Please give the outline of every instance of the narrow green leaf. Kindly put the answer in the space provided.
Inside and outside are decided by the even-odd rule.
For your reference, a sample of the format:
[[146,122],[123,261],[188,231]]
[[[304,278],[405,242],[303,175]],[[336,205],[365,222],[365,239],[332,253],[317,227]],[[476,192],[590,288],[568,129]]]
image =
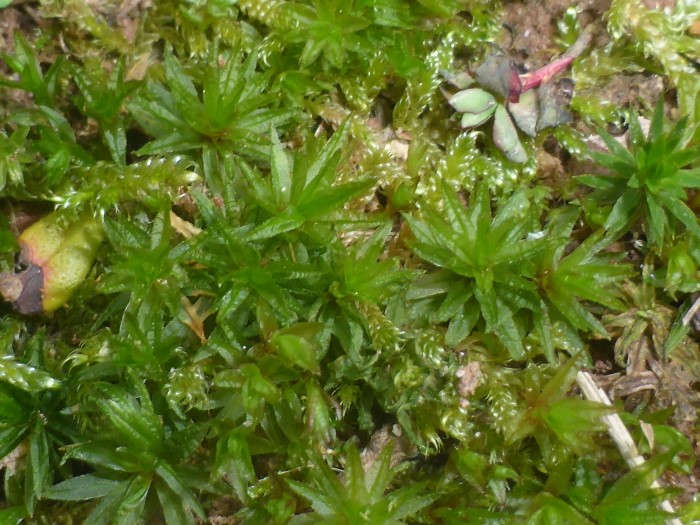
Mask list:
[[[636,165],[635,159],[631,152],[626,148],[611,135],[602,129],[598,129],[598,134],[604,142],[610,153],[610,157],[618,159],[618,161],[624,164],[627,164],[633,167]],[[597,152],[590,152],[593,156],[595,160],[597,160],[596,155],[593,154]]]
[[63,501],[81,501],[105,497],[123,483],[122,482],[105,478],[92,474],[84,474],[61,482],[51,487],[46,491],[45,496],[48,499]]
[[41,417],[35,417],[29,440],[29,448],[27,459],[25,486],[25,495],[24,500],[28,513],[33,516],[37,501],[43,496],[45,488],[50,481],[50,474],[51,474],[48,443],[46,432]]
[[114,516],[120,503],[122,498],[128,489],[130,484],[130,478],[118,483],[113,490],[103,497],[88,516],[85,521],[84,525],[107,525],[111,523]]
[[660,97],[656,105],[654,113],[652,117],[648,134],[648,141],[651,143],[657,142],[662,136],[664,127],[664,104],[663,97]]
[[667,220],[666,215],[663,209],[655,196],[650,193],[646,193],[646,202],[648,214],[649,230],[649,240],[651,244],[659,246],[663,243]]
[[324,215],[335,211],[339,211],[342,205],[368,191],[375,183],[370,179],[365,179],[352,182],[324,189],[318,189],[312,193],[305,191],[298,203],[298,211],[305,217],[309,219],[321,219]]
[[309,487],[303,484],[290,479],[285,481],[291,489],[298,494],[310,501],[315,511],[323,516],[334,516],[334,511],[335,503],[331,497],[323,491]]
[[518,329],[514,319],[512,310],[502,301],[498,299],[497,303],[498,313],[498,324],[490,330],[493,333],[501,340],[510,353],[512,359],[518,361],[524,359],[525,355],[525,350],[522,343],[523,336]]
[[616,173],[623,173],[627,174],[632,173],[636,170],[636,164],[623,160],[616,156],[596,151],[591,151],[590,155],[592,159],[602,166]]
[[390,441],[382,450],[372,465],[370,465],[365,475],[365,483],[367,490],[369,501],[379,501],[387,490],[392,477],[391,460],[394,448]]
[[370,503],[368,496],[368,488],[365,483],[365,472],[361,461],[359,452],[354,444],[352,444],[346,448],[345,458],[344,483],[347,495],[352,500],[359,503]]
[[198,517],[203,520],[205,519],[205,513],[199,502],[192,492],[186,487],[183,481],[171,466],[163,461],[158,461],[155,472],[165,483],[180,500],[187,513],[193,513]]
[[62,384],[57,380],[53,378],[46,372],[20,362],[16,361],[14,357],[8,355],[0,357],[0,380],[20,389],[29,392],[38,392],[48,389],[58,389]]
[[700,237],[700,223],[696,215],[683,201],[676,197],[675,197],[662,192],[657,195],[658,198],[668,211],[687,227],[690,232],[697,237]]
[[164,66],[165,74],[177,102],[183,106],[190,105],[199,106],[199,99],[197,91],[193,84],[178,61],[170,51],[164,54]]
[[477,304],[472,300],[464,304],[461,311],[452,317],[449,322],[448,328],[445,334],[445,341],[446,345],[456,347],[470,334],[480,317],[480,312]]
[[9,454],[25,439],[29,432],[29,426],[26,424],[22,424],[0,429],[0,460],[5,458]]
[[632,223],[637,216],[639,211],[639,204],[643,195],[640,191],[633,189],[627,189],[617,201],[614,206],[604,225],[605,229],[614,234],[622,232],[628,225]]
[[156,485],[156,491],[165,519],[166,525],[195,525],[196,521],[192,514],[186,511],[179,496],[166,484],[159,480]]
[[268,239],[287,232],[297,229],[303,225],[306,219],[299,211],[293,208],[289,208],[280,214],[264,222],[254,229],[247,237],[250,241]]
[[329,140],[323,147],[320,153],[308,169],[306,174],[304,187],[295,187],[295,191],[292,197],[293,202],[298,202],[301,196],[301,193],[304,188],[309,188],[313,190],[320,181],[318,176],[325,172],[329,173],[328,168],[332,165],[333,159],[344,143],[349,133],[349,125],[347,119],[340,126]]
[[315,380],[307,380],[306,385],[307,404],[305,416],[307,424],[314,438],[321,442],[327,442],[334,436],[334,431],[331,419],[330,412],[325,392]]
[[125,492],[119,502],[113,518],[114,525],[129,525],[141,522],[144,517],[143,515],[147,496],[151,485],[151,475],[137,474],[132,477]]
[[112,444],[96,443],[87,442],[69,449],[63,459],[64,462],[70,459],[76,459],[88,463],[97,467],[120,472],[137,472],[143,468],[139,461],[139,458],[134,457],[134,454],[124,449],[116,449]]
[[103,384],[101,388],[104,396],[96,401],[102,412],[109,420],[113,427],[127,444],[134,446],[136,450],[155,451],[160,448],[163,438],[163,431],[162,424],[156,414],[150,411],[145,403],[140,403],[132,396],[119,387],[111,385]]
[[272,143],[271,152],[271,181],[277,207],[281,209],[289,205],[292,187],[291,170],[288,157],[283,148],[276,133],[273,128],[271,132],[271,139]]
[[700,168],[694,169],[681,170],[677,171],[673,177],[674,183],[678,186],[685,188],[700,188]]
[[454,229],[456,234],[462,236],[467,236],[473,228],[469,221],[467,211],[462,203],[453,187],[447,181],[442,181],[442,188],[445,204],[445,210],[449,224]]
[[217,443],[214,467],[215,474],[222,477],[226,476],[228,481],[233,487],[237,495],[241,501],[247,502],[249,498],[247,491],[250,484],[254,483],[257,479],[253,465],[250,451],[246,437],[241,432],[234,430],[221,437]]
[[614,190],[619,186],[621,182],[620,178],[612,176],[586,175],[581,175],[574,178],[579,182],[593,188],[601,190]]

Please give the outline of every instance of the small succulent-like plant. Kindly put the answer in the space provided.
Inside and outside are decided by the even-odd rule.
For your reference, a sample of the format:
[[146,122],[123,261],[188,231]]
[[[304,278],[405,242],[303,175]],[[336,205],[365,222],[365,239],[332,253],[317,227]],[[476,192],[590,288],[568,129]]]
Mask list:
[[479,127],[494,116],[493,135],[494,143],[506,156],[509,160],[519,163],[525,162],[528,156],[519,139],[517,131],[504,104],[498,103],[493,95],[480,88],[472,88],[458,92],[449,99],[450,106],[462,114],[461,123],[462,128],[472,128]]
[[[532,137],[545,128],[558,126],[571,120],[571,114],[556,102],[549,82],[553,76],[567,68],[578,54],[587,46],[590,36],[584,32],[562,57],[539,69],[527,74],[519,75],[510,58],[501,54],[494,53],[475,69],[474,76],[477,83],[487,89],[474,87],[462,90],[449,97],[449,103],[457,112],[462,113],[461,124],[462,128],[477,128],[494,116],[493,139],[496,146],[511,162],[524,163],[529,158],[519,139],[517,128]],[[462,78],[460,88],[467,88],[473,81],[469,76]]]

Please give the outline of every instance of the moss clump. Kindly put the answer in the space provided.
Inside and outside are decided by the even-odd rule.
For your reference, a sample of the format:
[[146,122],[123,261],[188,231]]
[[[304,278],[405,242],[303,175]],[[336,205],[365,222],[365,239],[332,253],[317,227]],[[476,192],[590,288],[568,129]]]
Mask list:
[[[47,2],[10,5],[0,15],[0,36],[14,32],[0,63],[0,198],[7,213],[0,222],[0,265],[7,302],[0,306],[0,452],[4,468],[0,521],[108,523],[425,523],[663,523],[673,518],[658,502],[675,497],[679,516],[696,520],[698,506],[668,481],[690,476],[695,463],[690,438],[698,432],[697,303],[700,261],[696,89],[686,67],[700,58],[694,39],[698,13],[680,1],[662,22],[660,11],[615,0],[598,27],[572,6],[538,34],[541,46],[530,53],[505,39],[501,21],[522,6],[507,2],[411,0],[186,1],[122,3]],[[600,88],[608,77],[623,81],[630,72],[665,83],[668,91],[624,106]],[[448,100],[470,83],[498,107],[498,124],[469,117],[464,131]],[[630,470],[600,423],[611,412],[621,412],[647,462]],[[588,368],[622,401],[611,408],[581,399],[573,384],[578,371]],[[32,313],[17,302],[25,289],[11,286],[29,264],[44,271]],[[512,91],[493,88],[514,76],[534,105],[507,103]],[[573,58],[571,82],[547,74]],[[503,138],[506,105],[521,130]],[[509,74],[490,78],[484,65],[501,61]],[[592,41],[586,52],[569,48],[589,33]],[[613,138],[613,123],[629,134]]]

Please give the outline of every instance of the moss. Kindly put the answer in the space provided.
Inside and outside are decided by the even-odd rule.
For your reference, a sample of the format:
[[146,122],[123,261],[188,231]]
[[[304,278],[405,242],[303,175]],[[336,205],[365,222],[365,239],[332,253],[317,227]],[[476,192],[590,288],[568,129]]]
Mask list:
[[[570,55],[558,63],[551,48],[531,51],[561,68],[572,58],[573,99],[559,80],[518,70],[522,55],[510,56],[500,14],[510,2],[411,0],[188,1],[120,4],[48,1],[7,7],[19,16],[13,51],[1,56],[0,197],[8,209],[25,210],[0,221],[2,287],[10,301],[0,306],[0,459],[6,464],[0,521],[109,523],[189,523],[230,519],[242,523],[617,523],[621,516],[642,523],[663,523],[671,517],[656,504],[679,493],[669,483],[652,490],[651,480],[680,480],[694,469],[689,438],[697,434],[696,295],[700,257],[698,227],[697,81],[689,72],[697,58],[697,9],[678,1],[667,14],[626,1],[613,1],[587,52],[576,43],[587,33],[585,14],[566,8],[546,41]],[[556,117],[542,130],[517,114],[525,163],[509,162],[504,140],[487,119],[464,131],[447,100],[472,82],[498,104],[501,122],[513,87],[484,72],[498,60],[528,89],[540,82],[539,104]],[[23,244],[45,257],[28,261],[44,268],[43,302],[30,317],[13,308],[12,276],[27,270],[15,254]],[[649,461],[631,470],[603,432],[601,417],[615,410],[623,417]],[[602,383],[626,399],[611,409],[583,400],[572,385],[577,371],[595,366]],[[614,100],[600,90],[610,80],[623,85],[631,76],[670,88]],[[618,140],[603,129],[622,117],[630,132]],[[685,493],[679,500],[679,515],[692,520],[698,512]],[[44,216],[27,230],[24,215]],[[53,290],[52,278],[71,277]]]

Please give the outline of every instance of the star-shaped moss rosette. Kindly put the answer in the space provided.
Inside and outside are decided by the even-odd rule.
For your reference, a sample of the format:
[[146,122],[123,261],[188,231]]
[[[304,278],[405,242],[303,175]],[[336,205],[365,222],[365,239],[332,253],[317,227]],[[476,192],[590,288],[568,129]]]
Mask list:
[[481,126],[493,117],[493,139],[495,144],[504,154],[508,160],[518,163],[526,162],[528,156],[519,139],[517,127],[533,138],[543,128],[558,126],[571,120],[571,113],[557,101],[553,87],[549,82],[554,76],[568,67],[571,63],[586,47],[590,40],[590,33],[584,33],[564,56],[533,72],[520,75],[508,56],[501,54],[492,54],[474,70],[474,77],[477,83],[485,88],[470,88],[461,90],[450,97],[449,102],[454,109],[462,114],[461,123],[462,128],[473,128]]

